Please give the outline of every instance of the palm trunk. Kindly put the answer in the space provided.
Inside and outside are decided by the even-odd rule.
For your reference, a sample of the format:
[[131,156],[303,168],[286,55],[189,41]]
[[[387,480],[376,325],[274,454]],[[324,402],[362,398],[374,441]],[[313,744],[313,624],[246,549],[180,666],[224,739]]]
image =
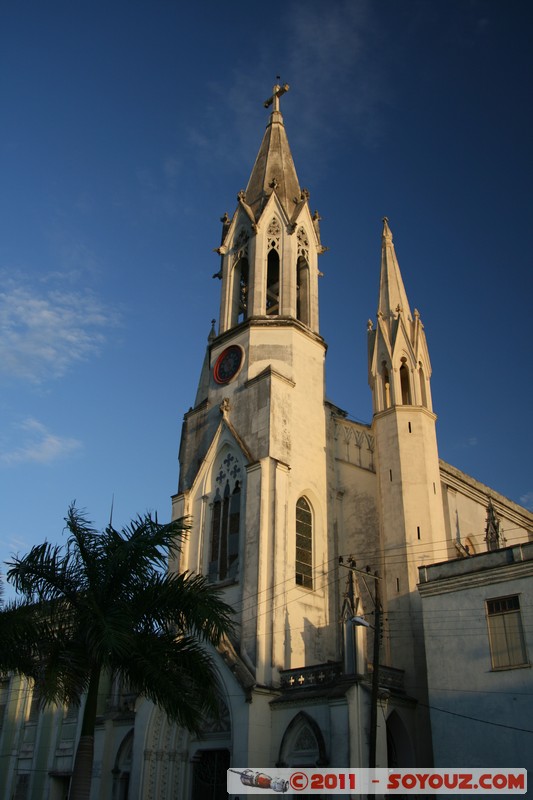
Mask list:
[[80,739],[78,745],[75,758],[69,793],[69,800],[90,800],[92,773],[94,750],[94,732],[96,717],[100,670],[100,666],[92,666],[83,716]]

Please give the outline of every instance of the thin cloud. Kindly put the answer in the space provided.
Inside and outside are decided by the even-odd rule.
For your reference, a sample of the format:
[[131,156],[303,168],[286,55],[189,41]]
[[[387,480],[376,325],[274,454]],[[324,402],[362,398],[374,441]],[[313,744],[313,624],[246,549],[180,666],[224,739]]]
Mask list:
[[187,132],[190,149],[199,158],[240,164],[244,154],[251,160],[256,153],[258,120],[268,121],[268,113],[262,107],[262,101],[269,96],[279,69],[281,83],[288,82],[293,90],[290,97],[281,101],[292,147],[314,151],[317,145],[335,141],[349,130],[352,137],[371,146],[382,139],[384,121],[381,108],[390,101],[389,90],[377,52],[381,52],[379,45],[381,35],[372,4],[363,0],[341,0],[332,4],[296,0],[287,4],[282,17],[276,20],[276,58],[273,63],[271,39],[258,44],[253,64],[237,64],[233,70],[210,83],[203,116],[191,122]]
[[48,379],[63,377],[72,365],[98,353],[104,344],[106,329],[117,324],[116,312],[105,307],[93,293],[86,289],[66,291],[55,290],[42,283],[36,285],[19,277],[5,281],[5,289],[0,292],[0,375],[40,383]]
[[525,494],[520,497],[520,502],[523,506],[529,510],[533,511],[533,491],[532,491]]
[[378,48],[379,31],[374,17],[372,4],[362,1],[355,3],[350,0],[333,4],[311,4],[300,0],[289,6],[288,22],[290,29],[291,50],[288,59],[289,75],[286,79],[296,87],[301,100],[299,115],[302,140],[316,135],[334,137],[344,128],[350,128],[353,136],[370,145],[381,138],[381,105],[387,101],[387,91],[379,63],[374,54]]
[[19,423],[16,427],[20,433],[22,440],[22,444],[10,450],[0,450],[0,464],[11,466],[23,463],[49,464],[58,460],[66,458],[80,450],[82,446],[81,441],[70,437],[61,436],[52,432],[43,424],[35,418],[30,417]]

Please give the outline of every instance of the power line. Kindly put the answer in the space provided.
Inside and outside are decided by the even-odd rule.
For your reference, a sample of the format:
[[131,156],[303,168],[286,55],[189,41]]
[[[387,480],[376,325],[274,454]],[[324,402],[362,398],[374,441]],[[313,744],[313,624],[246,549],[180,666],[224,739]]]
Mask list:
[[437,711],[446,714],[492,726],[522,732],[533,734],[533,730],[495,722],[488,720],[478,718],[429,705],[419,701],[419,704],[433,711]]

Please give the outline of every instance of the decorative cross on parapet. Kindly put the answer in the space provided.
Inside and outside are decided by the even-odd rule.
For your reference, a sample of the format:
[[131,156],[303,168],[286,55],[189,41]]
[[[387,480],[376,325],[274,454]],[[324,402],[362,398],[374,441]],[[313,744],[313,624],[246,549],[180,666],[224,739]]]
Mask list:
[[276,84],[273,88],[273,93],[271,97],[264,102],[264,107],[267,108],[273,104],[273,112],[279,112],[279,98],[289,90],[289,85],[287,84],[282,85]]

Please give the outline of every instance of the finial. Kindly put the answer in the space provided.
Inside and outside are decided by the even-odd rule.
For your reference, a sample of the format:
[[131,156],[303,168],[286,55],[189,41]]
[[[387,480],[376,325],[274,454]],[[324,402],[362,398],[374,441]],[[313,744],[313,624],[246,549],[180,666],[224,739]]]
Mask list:
[[383,224],[383,230],[382,235],[385,236],[392,238],[392,233],[389,226],[389,221],[388,217],[384,216],[382,220]]
[[[288,84],[281,85],[278,83],[276,83],[273,88],[273,92],[271,97],[267,99],[264,103],[264,107],[267,108],[271,105],[273,105],[273,112],[279,112],[279,98],[288,91],[290,88]],[[276,80],[279,82],[281,76],[276,76]]]

